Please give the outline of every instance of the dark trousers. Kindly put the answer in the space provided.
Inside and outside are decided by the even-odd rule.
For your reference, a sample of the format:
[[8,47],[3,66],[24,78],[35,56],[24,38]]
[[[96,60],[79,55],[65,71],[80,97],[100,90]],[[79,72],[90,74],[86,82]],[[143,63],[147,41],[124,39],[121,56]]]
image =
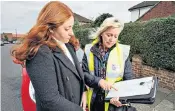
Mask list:
[[105,96],[105,93],[99,92],[98,92],[96,96],[95,100],[92,106],[92,110],[90,111],[105,111],[105,104],[104,100]]

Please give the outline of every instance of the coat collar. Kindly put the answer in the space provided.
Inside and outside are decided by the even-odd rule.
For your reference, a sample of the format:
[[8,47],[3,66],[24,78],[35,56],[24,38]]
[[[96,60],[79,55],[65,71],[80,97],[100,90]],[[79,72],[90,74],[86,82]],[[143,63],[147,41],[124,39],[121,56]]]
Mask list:
[[75,67],[73,64],[69,59],[62,51],[61,49],[57,47],[53,52],[54,56],[57,58],[70,70],[80,79],[83,79],[83,77],[79,70],[80,66],[78,60],[74,51],[73,48],[71,48],[70,44],[66,44],[66,46],[70,52],[71,55],[74,61]]

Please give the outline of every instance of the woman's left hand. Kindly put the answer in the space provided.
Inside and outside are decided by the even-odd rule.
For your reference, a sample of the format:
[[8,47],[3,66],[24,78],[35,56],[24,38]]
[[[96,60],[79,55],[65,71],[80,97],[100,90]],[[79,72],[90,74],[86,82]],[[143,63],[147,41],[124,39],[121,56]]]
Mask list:
[[81,104],[81,106],[83,109],[83,111],[86,111],[86,107],[87,99],[86,91],[84,92],[83,92]]
[[123,104],[119,101],[119,97],[115,97],[115,98],[110,99],[110,103],[118,107],[121,107],[122,105]]

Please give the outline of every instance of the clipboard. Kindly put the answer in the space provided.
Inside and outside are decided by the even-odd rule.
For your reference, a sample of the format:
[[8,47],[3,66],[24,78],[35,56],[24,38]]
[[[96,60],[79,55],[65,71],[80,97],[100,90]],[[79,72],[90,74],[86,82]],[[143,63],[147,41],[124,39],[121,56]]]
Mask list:
[[[152,79],[152,86],[149,92],[148,94],[148,92],[144,94],[133,95],[127,96],[122,96],[124,97],[117,96],[121,98],[120,99],[120,101],[123,101],[132,103],[136,103],[149,104],[153,104],[155,102],[155,98],[157,90],[158,84],[158,78],[156,77],[151,77]],[[109,96],[109,94],[112,92],[109,92],[114,90],[111,89],[107,94],[106,98],[105,96],[105,101],[109,102],[112,97],[113,96]],[[139,79],[131,79],[133,80],[128,80],[128,83],[132,83],[132,81],[138,80],[140,80]],[[146,78],[140,78],[141,81],[142,80],[143,80]],[[121,82],[126,82],[124,81],[123,81]]]

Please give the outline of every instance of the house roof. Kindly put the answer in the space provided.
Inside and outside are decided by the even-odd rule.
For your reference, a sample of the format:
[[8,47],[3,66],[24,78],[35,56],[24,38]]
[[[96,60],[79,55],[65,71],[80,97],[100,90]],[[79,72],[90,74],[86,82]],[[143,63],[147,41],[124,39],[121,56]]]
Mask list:
[[91,20],[90,20],[78,14],[74,13],[74,15],[75,19],[79,21],[79,22],[90,23],[93,21]]
[[[135,21],[138,21],[139,20],[145,15],[158,5],[160,2],[164,2],[165,1],[160,1],[158,2],[151,8],[141,16]],[[167,2],[171,2],[175,4],[175,2],[173,1],[169,1]]]
[[145,7],[152,6],[156,5],[159,1],[146,1],[142,2],[128,9],[129,11],[133,11],[132,10]]

